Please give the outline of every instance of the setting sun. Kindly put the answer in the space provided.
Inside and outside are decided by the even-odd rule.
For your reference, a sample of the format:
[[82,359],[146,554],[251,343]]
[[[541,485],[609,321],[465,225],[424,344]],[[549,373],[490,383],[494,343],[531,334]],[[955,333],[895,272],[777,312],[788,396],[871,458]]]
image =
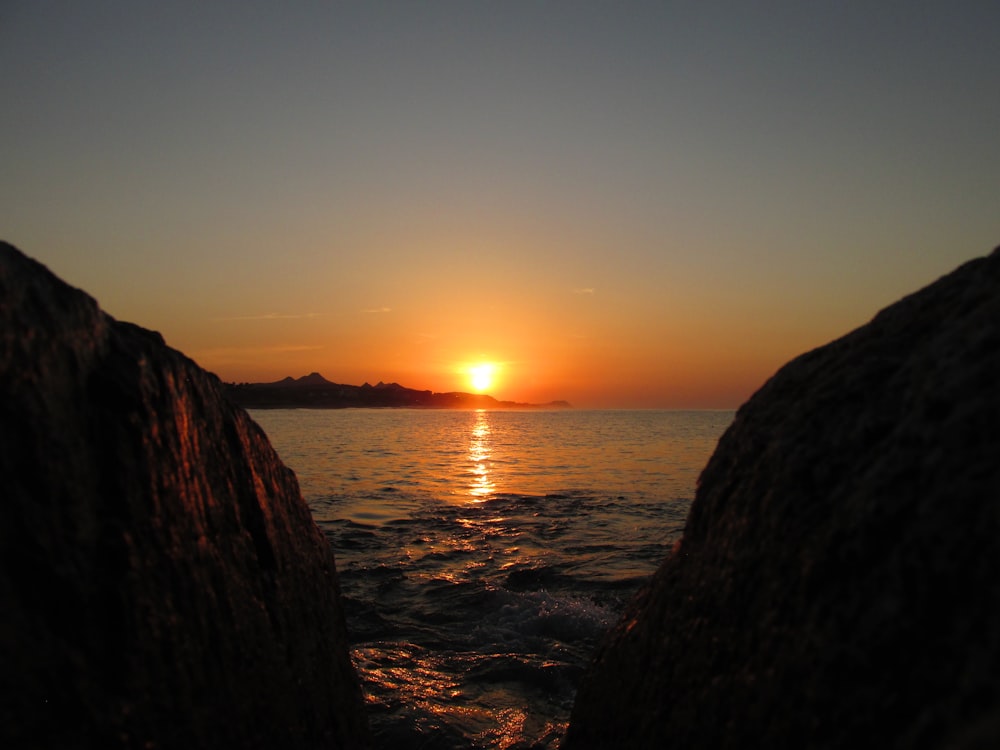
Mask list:
[[493,385],[496,366],[490,363],[481,363],[470,368],[469,371],[470,382],[473,389],[478,392],[485,392]]

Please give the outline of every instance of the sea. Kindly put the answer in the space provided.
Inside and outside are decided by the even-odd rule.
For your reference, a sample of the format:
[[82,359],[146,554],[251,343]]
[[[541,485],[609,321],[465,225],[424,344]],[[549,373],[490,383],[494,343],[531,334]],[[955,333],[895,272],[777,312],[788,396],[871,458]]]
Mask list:
[[699,475],[734,413],[730,411],[659,411],[533,410],[465,411],[405,409],[250,410],[285,463],[297,473],[303,496],[335,551],[353,659],[365,692],[375,746],[383,749],[558,748],[569,719],[577,684],[598,642],[682,534]]

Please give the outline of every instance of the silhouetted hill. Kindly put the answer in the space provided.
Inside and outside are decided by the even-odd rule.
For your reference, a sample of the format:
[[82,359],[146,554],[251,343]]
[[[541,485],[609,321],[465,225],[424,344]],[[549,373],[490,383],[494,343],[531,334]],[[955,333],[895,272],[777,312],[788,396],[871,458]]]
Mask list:
[[331,385],[334,385],[317,372],[314,372],[300,378],[293,382],[297,385],[302,386]]
[[436,393],[429,390],[416,390],[394,383],[379,382],[374,386],[366,382],[360,386],[334,383],[315,372],[297,379],[290,377],[271,383],[256,383],[226,384],[227,393],[235,403],[245,408],[320,408],[389,407],[472,409],[476,408],[493,409],[572,408],[567,401],[555,401],[544,404],[534,404],[498,400],[489,395],[458,392]]

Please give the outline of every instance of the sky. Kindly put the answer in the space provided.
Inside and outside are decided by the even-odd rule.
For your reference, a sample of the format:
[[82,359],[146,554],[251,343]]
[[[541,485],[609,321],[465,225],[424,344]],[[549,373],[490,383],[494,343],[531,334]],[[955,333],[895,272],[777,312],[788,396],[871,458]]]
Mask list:
[[[1000,2],[970,2],[425,2],[0,0],[0,236],[92,296],[113,316],[161,332],[167,342],[228,382],[269,381],[316,372],[340,383],[389,382],[438,391],[486,389],[499,399],[535,402],[565,399],[579,407],[736,408],[787,360],[864,324],[880,309],[1000,244]],[[491,382],[471,380],[470,367],[493,365]]]

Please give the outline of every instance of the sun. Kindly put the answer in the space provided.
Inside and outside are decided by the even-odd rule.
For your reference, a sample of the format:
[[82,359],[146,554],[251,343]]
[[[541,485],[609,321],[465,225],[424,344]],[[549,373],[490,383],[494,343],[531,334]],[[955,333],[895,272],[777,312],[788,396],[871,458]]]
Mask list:
[[469,375],[470,383],[473,389],[478,392],[484,392],[491,388],[494,382],[494,377],[496,369],[495,365],[491,363],[480,363],[469,368]]

